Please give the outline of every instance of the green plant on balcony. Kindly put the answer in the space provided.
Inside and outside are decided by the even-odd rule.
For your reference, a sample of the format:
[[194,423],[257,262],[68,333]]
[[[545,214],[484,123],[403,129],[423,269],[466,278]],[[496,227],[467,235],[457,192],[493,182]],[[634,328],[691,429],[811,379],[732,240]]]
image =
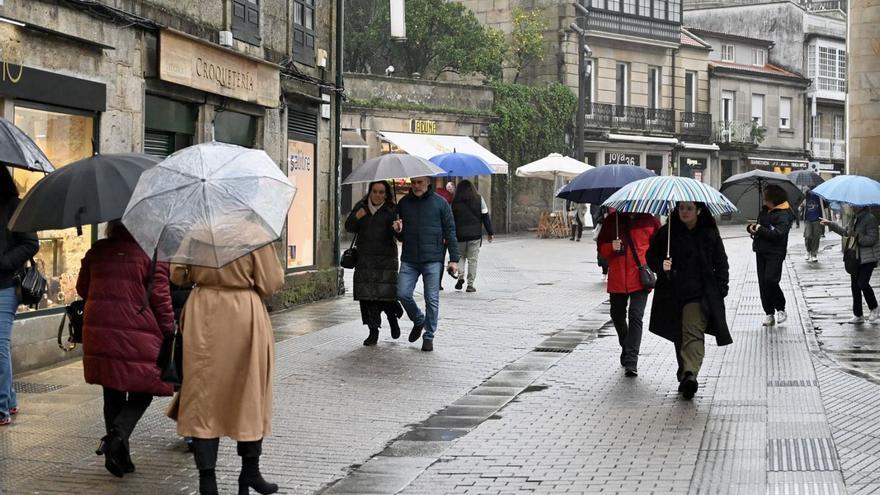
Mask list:
[[754,144],[758,144],[762,143],[765,138],[766,134],[767,128],[761,125],[759,125],[757,121],[752,121],[751,126],[750,135]]

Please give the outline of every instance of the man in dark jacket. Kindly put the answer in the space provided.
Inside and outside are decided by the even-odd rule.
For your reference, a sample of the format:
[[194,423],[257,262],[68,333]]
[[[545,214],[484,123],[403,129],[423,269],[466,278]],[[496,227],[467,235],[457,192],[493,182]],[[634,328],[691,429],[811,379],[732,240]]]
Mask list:
[[784,295],[779,285],[781,280],[783,263],[787,253],[788,237],[794,217],[785,192],[779,185],[765,186],[763,197],[764,206],[755,223],[747,225],[747,230],[753,239],[753,250],[756,254],[759,289],[762,305],[766,315],[763,325],[769,327],[788,319],[785,311],[786,301]]
[[[398,205],[399,219],[394,222],[393,227],[398,239],[402,242],[401,264],[398,282],[398,298],[414,325],[409,337],[410,343],[418,340],[424,329],[422,351],[432,351],[434,335],[437,329],[439,310],[439,280],[442,275],[445,249],[449,251],[448,269],[452,274],[458,271],[459,252],[452,212],[449,204],[441,197],[433,193],[428,176],[411,178],[411,192],[401,199]],[[426,309],[424,314],[412,297],[419,276],[422,277]]]

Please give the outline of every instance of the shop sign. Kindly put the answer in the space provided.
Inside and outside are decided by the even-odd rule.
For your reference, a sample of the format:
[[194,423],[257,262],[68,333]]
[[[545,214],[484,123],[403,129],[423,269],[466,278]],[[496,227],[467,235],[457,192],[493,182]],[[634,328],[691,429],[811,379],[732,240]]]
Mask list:
[[707,160],[704,158],[700,158],[680,157],[680,168],[686,168],[704,170],[706,167]]
[[630,165],[639,166],[642,164],[640,163],[641,155],[639,154],[619,153],[613,152],[606,152],[606,164],[623,164]]
[[315,144],[308,142],[293,140],[288,140],[287,176],[297,189],[295,196],[288,214],[287,231],[287,268],[292,269],[314,265],[315,225]]
[[278,106],[280,94],[279,68],[267,62],[241,55],[231,51],[183,34],[163,29],[160,34],[159,76],[162,80],[221,95],[270,107]]
[[411,132],[418,134],[437,134],[437,122],[432,120],[423,120],[411,119]]
[[778,169],[805,169],[809,167],[809,162],[805,160],[791,160],[762,158],[751,158],[750,156],[749,161],[752,167],[771,170]]

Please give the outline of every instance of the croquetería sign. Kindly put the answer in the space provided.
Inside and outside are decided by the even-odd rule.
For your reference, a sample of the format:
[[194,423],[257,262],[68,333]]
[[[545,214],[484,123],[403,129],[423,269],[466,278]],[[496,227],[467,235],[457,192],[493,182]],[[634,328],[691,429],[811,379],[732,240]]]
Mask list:
[[261,60],[245,56],[182,33],[162,29],[160,36],[159,76],[162,80],[237,99],[271,107],[278,106],[280,92],[279,70],[277,66]]

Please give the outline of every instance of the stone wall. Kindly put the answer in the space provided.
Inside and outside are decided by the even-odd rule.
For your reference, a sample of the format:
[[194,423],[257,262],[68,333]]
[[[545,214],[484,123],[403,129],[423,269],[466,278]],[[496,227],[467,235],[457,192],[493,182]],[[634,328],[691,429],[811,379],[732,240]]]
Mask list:
[[492,89],[487,86],[431,81],[427,80],[348,73],[345,78],[347,96],[356,103],[368,102],[377,106],[418,106],[440,110],[458,111],[466,113],[491,113],[494,98]]
[[848,108],[848,148],[847,161],[849,173],[864,175],[880,180],[880,29],[880,4],[874,0],[853,0],[850,5],[849,19]]

